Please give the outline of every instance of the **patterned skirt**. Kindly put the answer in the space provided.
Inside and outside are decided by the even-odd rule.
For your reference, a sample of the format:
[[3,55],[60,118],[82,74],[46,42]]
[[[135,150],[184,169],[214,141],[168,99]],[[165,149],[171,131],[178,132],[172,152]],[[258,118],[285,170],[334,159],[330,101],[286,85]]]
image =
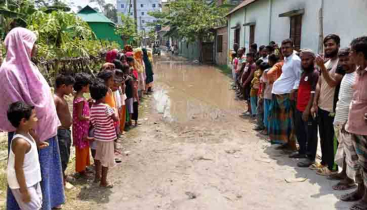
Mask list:
[[[42,178],[41,185],[43,199],[42,210],[49,210],[62,204],[65,202],[65,199],[63,183],[63,179],[61,163],[59,148],[56,135],[55,137],[48,139],[49,147],[39,150],[39,156],[41,171]],[[18,210],[20,209],[10,189],[8,187],[7,196],[7,210]],[[13,137],[14,133],[8,133],[8,152],[9,150],[10,143]]]
[[277,95],[273,94],[271,103],[269,109],[269,134],[272,144],[283,144],[288,143],[291,137],[293,128],[292,115],[293,117],[291,102],[289,94]]

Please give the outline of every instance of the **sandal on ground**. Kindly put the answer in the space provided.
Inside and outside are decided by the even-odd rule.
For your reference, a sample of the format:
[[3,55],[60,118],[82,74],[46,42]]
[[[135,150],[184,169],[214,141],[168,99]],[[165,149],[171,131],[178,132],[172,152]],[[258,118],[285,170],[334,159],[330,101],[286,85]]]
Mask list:
[[309,169],[314,170],[318,170],[322,168],[327,167],[319,163],[315,163],[313,164],[310,166],[309,165]]
[[53,210],[57,210],[62,209],[62,206],[60,205],[52,208]]
[[367,203],[365,202],[359,202],[355,204],[349,209],[352,210],[366,210],[367,208]]
[[268,132],[265,130],[264,130],[260,132],[262,133],[260,134],[264,135],[268,135]]
[[335,190],[338,191],[342,191],[352,189],[356,187],[357,185],[354,183],[346,183],[340,182],[338,183],[332,187],[334,191]]
[[303,161],[302,161],[297,164],[298,167],[305,168],[309,167],[314,164],[315,164],[315,162],[308,159],[307,159]]
[[109,184],[105,185],[100,184],[100,187],[106,188],[110,188],[110,189],[114,187],[113,184]]
[[349,193],[341,196],[340,199],[342,201],[347,202],[351,202],[360,201],[358,200],[362,199],[363,196],[359,195],[355,192],[351,192],[353,193]]
[[329,176],[334,174],[338,172],[335,172],[331,171],[326,167],[320,169],[315,173],[322,176]]
[[115,162],[117,163],[121,163],[123,161],[119,158],[115,158]]
[[339,173],[335,174],[334,174],[327,177],[328,180],[343,180],[345,177]]

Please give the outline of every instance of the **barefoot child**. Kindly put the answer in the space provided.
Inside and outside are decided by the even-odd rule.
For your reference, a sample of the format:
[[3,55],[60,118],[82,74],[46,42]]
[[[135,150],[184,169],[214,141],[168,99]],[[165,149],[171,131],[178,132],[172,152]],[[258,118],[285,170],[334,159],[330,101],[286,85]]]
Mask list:
[[64,187],[66,183],[65,179],[66,179],[65,171],[67,167],[69,160],[70,156],[71,138],[71,133],[70,128],[72,124],[72,119],[68,104],[64,97],[66,95],[70,95],[73,91],[73,86],[76,80],[70,75],[61,75],[56,76],[54,100],[57,112],[58,117],[61,123],[61,127],[59,125],[57,134],[60,153],[62,169],[64,180]]
[[34,108],[22,102],[16,102],[11,104],[8,110],[7,115],[8,119],[16,129],[16,132],[11,142],[8,162],[7,175],[8,184],[21,210],[22,209],[41,209],[42,205],[42,192],[40,184],[41,180],[41,172],[36,142],[29,133],[36,125],[38,120]]
[[126,104],[127,112],[129,116],[128,117],[129,119],[126,124],[127,126],[131,126],[132,124],[131,120],[134,109],[133,110],[134,96],[134,83],[133,78],[134,78],[133,74],[134,68],[134,58],[130,57],[127,57],[127,61],[130,68],[128,69],[130,70],[125,71],[126,79],[125,83],[126,87],[126,97],[127,95]]
[[114,109],[105,103],[106,96],[109,89],[105,84],[104,80],[98,79],[91,85],[91,96],[96,102],[92,105],[91,112],[91,121],[94,128],[94,138],[97,145],[96,149],[95,164],[96,166],[95,183],[100,182],[100,186],[103,187],[112,188],[113,186],[107,182],[108,168],[115,166],[114,151],[114,142],[117,138],[116,131],[115,132],[114,122],[118,121],[118,117]]
[[82,176],[86,176],[86,167],[90,165],[89,141],[89,137],[90,115],[89,103],[84,96],[84,94],[89,92],[89,87],[91,83],[91,76],[85,73],[78,73],[75,77],[74,89],[76,93],[73,103],[73,144],[76,150],[76,172]]

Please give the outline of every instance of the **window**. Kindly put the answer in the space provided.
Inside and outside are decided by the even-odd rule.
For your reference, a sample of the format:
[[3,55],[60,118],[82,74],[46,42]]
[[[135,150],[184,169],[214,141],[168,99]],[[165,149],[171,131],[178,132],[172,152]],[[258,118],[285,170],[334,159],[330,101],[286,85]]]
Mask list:
[[132,7],[132,4],[130,4],[130,7]]
[[240,45],[240,28],[236,28],[235,31],[234,43],[236,43]]
[[218,53],[223,52],[223,35],[218,35],[217,38],[217,51]]
[[144,15],[144,12],[141,12],[141,15]]
[[159,4],[160,9],[162,6],[162,4]]
[[255,41],[255,25],[250,25],[250,34],[249,43],[250,45],[254,43]]
[[302,15],[296,15],[290,17],[290,39],[292,39],[294,43],[296,51],[297,50],[299,50],[301,45],[301,41],[302,25]]
[[133,12],[130,12],[130,15],[133,15]]
[[144,4],[141,4],[142,9],[144,6]]
[[145,20],[142,20],[142,23],[145,23]]
[[156,6],[156,4],[152,4],[152,7],[155,8]]
[[124,4],[121,4],[121,8],[124,8]]

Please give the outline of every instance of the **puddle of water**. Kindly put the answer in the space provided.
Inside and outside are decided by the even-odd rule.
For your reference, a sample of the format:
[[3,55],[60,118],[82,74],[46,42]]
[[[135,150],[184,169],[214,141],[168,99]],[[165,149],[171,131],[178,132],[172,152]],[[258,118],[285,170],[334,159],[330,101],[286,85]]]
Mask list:
[[166,119],[177,121],[186,121],[194,119],[210,119],[215,120],[229,114],[236,114],[244,112],[244,104],[235,100],[235,92],[230,89],[230,79],[211,66],[192,64],[188,62],[176,61],[166,62],[157,62],[155,65],[155,89],[154,98],[156,101],[156,107],[159,113],[163,114]]

